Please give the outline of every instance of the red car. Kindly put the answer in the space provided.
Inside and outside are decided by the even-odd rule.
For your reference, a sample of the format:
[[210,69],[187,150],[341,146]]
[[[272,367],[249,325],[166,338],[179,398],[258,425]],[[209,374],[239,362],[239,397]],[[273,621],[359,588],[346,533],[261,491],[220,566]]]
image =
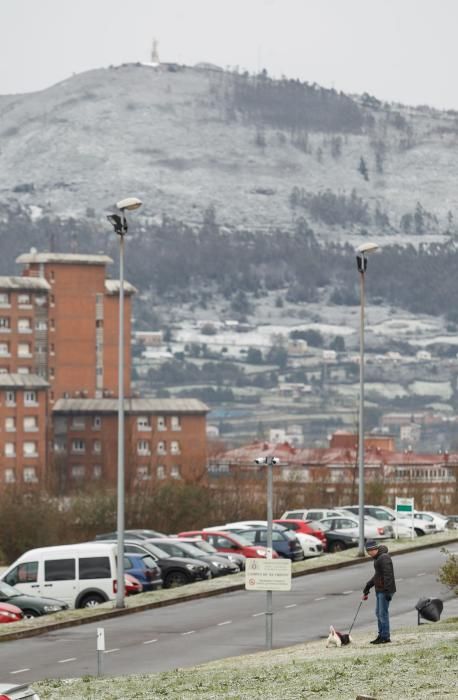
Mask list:
[[305,534],[312,535],[317,538],[322,542],[324,551],[327,547],[327,542],[325,533],[323,530],[313,526],[310,521],[306,521],[298,519],[277,519],[272,521],[281,525],[294,532],[301,532]]
[[[266,558],[267,550],[264,546],[253,546],[240,534],[236,534],[230,531],[188,531],[179,533],[177,537],[183,537],[198,536],[213,545],[218,551],[241,554],[248,558]],[[274,551],[273,558],[278,558],[279,555]]]
[[23,614],[22,610],[15,606],[7,603],[0,603],[0,623],[9,623],[19,621],[23,619]]
[[141,593],[143,589],[142,585],[139,580],[130,574],[125,573],[125,595],[131,595]]

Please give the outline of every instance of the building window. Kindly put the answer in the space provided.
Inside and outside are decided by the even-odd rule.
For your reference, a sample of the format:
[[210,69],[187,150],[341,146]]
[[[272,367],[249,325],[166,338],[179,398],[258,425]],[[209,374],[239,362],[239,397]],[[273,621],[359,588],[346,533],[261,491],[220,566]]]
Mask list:
[[0,342],[0,356],[8,356],[10,355],[9,348],[9,344],[6,342]]
[[16,396],[14,391],[6,391],[6,405],[9,406],[15,406],[16,404]]
[[18,346],[18,357],[23,358],[27,358],[32,357],[30,344],[26,343],[19,343]]
[[16,479],[15,473],[15,469],[8,468],[4,470],[4,479],[5,483],[15,483]]
[[71,428],[73,430],[84,430],[85,428],[85,418],[82,416],[74,416],[72,417]]
[[180,445],[181,444],[177,441],[171,441],[170,446],[170,450],[171,454],[178,455],[176,454],[181,454]]
[[37,447],[37,443],[35,442],[29,442],[27,441],[23,443],[23,453],[25,457],[34,457],[38,456]]
[[140,431],[151,431],[151,427],[147,416],[139,416],[137,419],[137,429]]
[[139,440],[137,443],[137,454],[142,455],[149,455],[151,454],[149,441],[145,440]]
[[10,330],[10,319],[5,317],[0,317],[0,332],[9,332]]
[[27,406],[36,406],[37,404],[37,393],[34,391],[25,391],[24,396],[24,405]]
[[73,439],[71,449],[72,453],[84,453],[85,451],[85,441],[82,439]]
[[166,420],[164,416],[158,416],[157,419],[157,428],[159,431],[163,431],[166,430]]
[[172,416],[171,419],[171,428],[173,431],[177,431],[181,430],[181,422],[179,417],[177,416]]
[[6,442],[5,445],[4,451],[5,457],[15,457],[15,443],[11,442]]
[[18,321],[18,332],[23,333],[31,333],[32,329],[31,322],[29,318],[19,318]]
[[140,481],[146,480],[150,480],[151,476],[150,477],[149,467],[146,465],[142,465],[137,467],[137,480]]
[[23,426],[24,432],[34,432],[38,431],[38,420],[36,416],[29,416],[23,418]]
[[8,293],[0,292],[0,305],[1,307],[10,306],[10,302],[9,295]]
[[177,465],[173,465],[171,468],[171,477],[175,479],[181,479],[181,471],[179,466]]
[[16,419],[13,417],[6,417],[5,420],[5,430],[8,432],[15,432],[16,430]]
[[93,468],[93,479],[95,480],[99,480],[102,476],[102,466],[100,465],[94,465]]
[[24,367],[19,367],[17,368],[17,372],[18,374],[27,375],[31,373],[30,370],[30,368],[26,366],[22,366]]
[[157,454],[161,455],[165,455],[166,453],[166,445],[165,441],[159,441],[157,445]]
[[54,343],[51,343],[49,347],[50,347],[50,355],[55,355],[55,347]]
[[50,325],[50,330],[53,331],[55,330],[55,321],[54,319],[50,319],[49,323]]
[[72,479],[79,480],[80,480],[84,479],[85,475],[85,469],[84,465],[73,465],[71,468],[71,475]]
[[100,454],[102,451],[102,444],[100,440],[94,440],[93,443],[93,453]]
[[102,425],[102,421],[101,416],[100,416],[97,415],[93,417],[92,424],[92,429],[95,430],[100,430]]
[[49,367],[49,377],[50,379],[54,379],[55,377],[55,368],[53,367]]
[[22,293],[18,295],[18,305],[22,307],[31,305],[31,300],[30,295],[25,293]]
[[166,471],[164,466],[162,465],[158,465],[157,468],[157,478],[160,479],[164,479],[166,475]]
[[3,366],[1,367],[0,368],[0,374],[5,374],[9,372],[9,368],[4,366]]
[[36,483],[38,482],[38,478],[36,472],[36,468],[34,467],[24,467],[23,472],[23,479],[25,483]]

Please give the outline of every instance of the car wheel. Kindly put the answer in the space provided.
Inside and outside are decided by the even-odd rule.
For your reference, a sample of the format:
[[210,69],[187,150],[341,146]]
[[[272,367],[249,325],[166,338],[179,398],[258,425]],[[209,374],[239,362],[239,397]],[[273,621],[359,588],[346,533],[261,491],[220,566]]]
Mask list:
[[415,532],[417,535],[418,536],[424,536],[425,533],[420,529],[419,528],[415,528]]
[[332,542],[329,546],[328,551],[332,553],[343,551],[345,548],[344,542],[340,541],[334,541],[336,542]]
[[35,618],[39,616],[39,613],[33,610],[23,610],[23,615],[24,619],[31,619]]
[[172,571],[166,575],[164,582],[164,588],[171,588],[181,586],[186,584],[190,582],[189,578],[184,572],[178,571]]
[[104,602],[105,602],[102,596],[94,593],[95,594],[90,594],[86,596],[80,601],[79,608],[92,608],[97,606]]

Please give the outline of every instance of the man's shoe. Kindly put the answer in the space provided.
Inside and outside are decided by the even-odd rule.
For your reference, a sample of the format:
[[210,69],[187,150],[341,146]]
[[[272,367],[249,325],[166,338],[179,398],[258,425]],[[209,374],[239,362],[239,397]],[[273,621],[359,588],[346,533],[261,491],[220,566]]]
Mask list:
[[381,639],[379,635],[378,637],[370,642],[370,644],[376,644],[380,643]]
[[381,639],[379,643],[383,643],[383,644],[387,643],[391,643],[391,639],[389,638],[385,639]]

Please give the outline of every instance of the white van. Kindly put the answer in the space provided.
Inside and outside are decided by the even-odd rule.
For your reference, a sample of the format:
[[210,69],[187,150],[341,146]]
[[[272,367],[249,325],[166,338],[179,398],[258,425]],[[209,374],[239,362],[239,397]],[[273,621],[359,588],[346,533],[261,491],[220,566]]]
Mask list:
[[118,545],[106,543],[84,543],[33,549],[20,556],[0,577],[4,581],[24,593],[52,597],[66,602],[72,608],[93,607],[116,597],[117,581],[116,554]]

